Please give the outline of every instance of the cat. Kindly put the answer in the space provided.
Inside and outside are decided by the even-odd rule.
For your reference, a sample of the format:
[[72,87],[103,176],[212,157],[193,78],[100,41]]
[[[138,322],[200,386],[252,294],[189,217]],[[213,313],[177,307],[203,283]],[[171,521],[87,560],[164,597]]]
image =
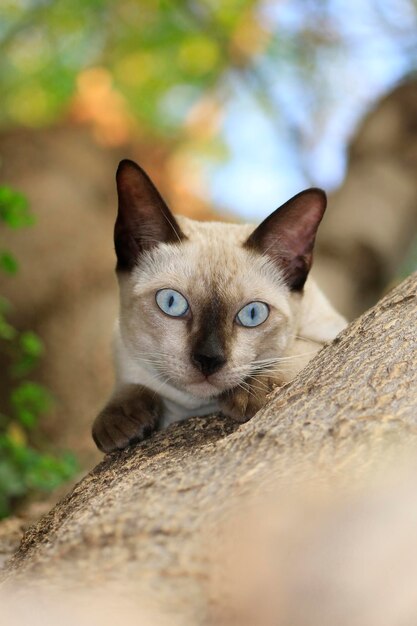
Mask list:
[[321,189],[313,188],[302,191],[276,210],[259,225],[200,222],[184,217],[174,217],[147,174],[134,161],[122,160],[117,171],[118,213],[113,233],[117,262],[116,270],[120,289],[120,312],[114,335],[114,350],[116,381],[114,393],[93,424],[93,440],[104,453],[121,449],[150,435],[154,430],[190,416],[204,415],[220,411],[225,415],[242,422],[252,417],[264,404],[271,390],[290,381],[325,343],[333,339],[346,325],[345,319],[335,311],[309,275],[311,265],[315,236],[326,207],[326,195]]

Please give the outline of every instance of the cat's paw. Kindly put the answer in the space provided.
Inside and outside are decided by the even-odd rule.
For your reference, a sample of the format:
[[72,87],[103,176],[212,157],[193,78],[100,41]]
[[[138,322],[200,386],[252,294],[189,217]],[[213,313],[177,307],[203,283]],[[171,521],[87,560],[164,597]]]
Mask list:
[[144,387],[136,385],[130,385],[114,396],[95,419],[92,430],[92,436],[98,448],[106,453],[125,448],[150,436],[157,428],[161,411],[161,402],[158,396],[153,392]]
[[265,404],[269,395],[278,383],[277,381],[265,376],[255,376],[247,379],[242,386],[236,387],[223,393],[219,399],[220,408],[223,414],[239,422],[245,422],[252,418]]

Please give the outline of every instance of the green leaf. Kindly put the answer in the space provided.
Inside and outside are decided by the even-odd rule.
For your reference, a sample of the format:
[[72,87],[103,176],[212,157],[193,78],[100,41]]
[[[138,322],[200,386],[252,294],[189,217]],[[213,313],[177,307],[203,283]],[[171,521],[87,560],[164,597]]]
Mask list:
[[32,428],[37,423],[38,417],[49,409],[52,403],[52,397],[48,391],[42,386],[36,383],[29,381],[25,381],[11,392],[10,402],[17,419],[27,428]]
[[0,269],[6,273],[11,275],[16,274],[19,268],[18,263],[16,259],[11,253],[5,251],[0,253]]
[[42,341],[38,335],[32,331],[25,331],[27,332],[22,332],[19,338],[19,344],[21,349],[23,353],[29,356],[37,358],[43,354],[44,350],[44,346]]
[[7,458],[1,461],[0,462],[0,493],[6,493],[9,497],[14,495],[14,497],[22,495],[26,490],[26,486],[22,476],[19,473],[18,469],[8,462]]
[[29,331],[20,333],[18,344],[20,355],[12,366],[11,371],[12,375],[16,377],[21,377],[27,375],[36,365],[40,357],[44,351],[44,347],[43,343],[36,333]]
[[17,334],[17,332],[14,328],[14,327],[9,324],[4,317],[0,311],[0,339],[6,340],[9,341],[15,338]]
[[28,486],[45,491],[50,491],[54,489],[74,475],[78,468],[78,464],[75,458],[72,454],[67,453],[61,457],[57,457],[46,454],[39,455],[30,469],[27,474],[27,482]]
[[1,296],[0,297],[0,313],[7,313],[10,311],[11,307],[11,305],[9,301],[5,298]]
[[33,215],[29,211],[27,199],[24,195],[6,186],[0,186],[0,219],[8,226],[12,228],[18,228],[30,226],[35,222]]
[[9,501],[7,495],[0,490],[0,520],[5,518],[11,514],[11,509]]
[[2,446],[1,438],[5,436],[1,434],[4,429],[5,431],[7,425],[10,420],[10,418],[6,415],[0,412],[0,449],[1,451],[1,444]]

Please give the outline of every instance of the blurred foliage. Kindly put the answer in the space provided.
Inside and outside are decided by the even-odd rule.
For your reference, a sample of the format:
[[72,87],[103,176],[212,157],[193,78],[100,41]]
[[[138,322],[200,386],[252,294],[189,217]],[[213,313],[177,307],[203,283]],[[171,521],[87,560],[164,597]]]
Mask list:
[[[190,162],[199,163],[222,159],[234,150],[224,128],[234,114],[233,103],[241,105],[243,93],[268,120],[276,144],[284,144],[305,182],[322,184],[314,151],[328,131],[330,143],[338,133],[345,144],[355,121],[383,90],[417,67],[417,0],[370,0],[364,3],[342,3],[338,0],[197,0],[116,0],[1,0],[0,12],[0,126],[10,125],[38,127],[68,118],[105,126],[95,136],[103,142],[117,144],[131,139],[136,133],[178,139],[183,153],[188,152]],[[337,108],[341,116],[335,125],[333,117]],[[12,268],[7,257],[1,264]]]
[[[240,28],[242,43],[252,21],[254,30],[258,22],[253,12],[258,3],[253,0],[240,0],[189,2],[170,2],[166,0],[123,0],[117,3],[110,0],[3,0],[0,10],[0,71],[3,101],[1,108],[2,120],[34,125],[44,124],[60,115],[76,88],[76,79],[80,71],[92,66],[103,66],[110,70],[116,86],[127,98],[138,119],[148,126],[166,131],[178,125],[177,106],[193,103],[203,89],[215,84],[231,64],[240,65],[246,52],[238,47]],[[172,108],[164,96],[172,90],[170,97],[178,105]]]
[[[78,467],[75,458],[72,454],[64,454],[59,457],[40,450],[46,448],[45,442],[40,442],[36,428],[39,419],[51,406],[52,398],[47,389],[27,378],[36,366],[44,351],[43,343],[36,334],[30,331],[19,331],[7,321],[11,303],[0,297],[0,350],[9,364],[7,375],[13,382],[10,388],[8,405],[10,410],[7,415],[0,413],[0,518],[9,514],[16,503],[24,497],[37,491],[50,491],[72,476]],[[23,195],[7,187],[0,187],[0,226],[4,228],[20,228],[33,224],[33,218],[29,211],[26,199]],[[19,264],[12,254],[6,251],[0,251],[0,270],[8,274],[15,274]]]
[[[322,71],[328,61],[333,63],[338,55],[346,55],[346,45],[354,46],[354,33],[349,30],[349,13],[337,2],[329,0],[294,0],[290,3],[262,0],[183,0],[176,2],[164,0],[8,0],[2,0],[0,7],[0,69],[2,102],[0,106],[0,123],[9,122],[32,125],[42,125],[61,116],[77,88],[77,77],[83,70],[93,67],[105,67],[139,122],[155,130],[167,131],[178,129],[188,108],[205,92],[219,87],[222,98],[233,86],[231,75],[242,79],[265,102],[276,101],[271,89],[278,75],[287,86],[293,81],[303,85],[309,104],[327,94],[320,88],[335,80],[335,75]],[[416,0],[369,0],[362,10],[363,18],[360,26],[364,33],[372,20],[401,40],[410,55],[416,54]],[[271,83],[271,69],[275,78]]]

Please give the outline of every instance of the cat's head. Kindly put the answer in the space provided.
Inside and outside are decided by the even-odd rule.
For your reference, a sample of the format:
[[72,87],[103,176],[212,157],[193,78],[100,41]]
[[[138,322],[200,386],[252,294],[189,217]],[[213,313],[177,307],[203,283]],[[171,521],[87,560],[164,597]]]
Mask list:
[[154,371],[161,380],[198,397],[213,397],[242,383],[247,377],[285,352],[294,336],[300,299],[311,264],[315,235],[326,206],[326,196],[320,189],[310,189],[300,193],[274,212],[259,226],[194,221],[186,218],[175,218],[146,174],[135,163],[126,160],[121,162],[117,174],[119,207],[114,236],[121,298],[120,325],[122,338],[130,357]]

